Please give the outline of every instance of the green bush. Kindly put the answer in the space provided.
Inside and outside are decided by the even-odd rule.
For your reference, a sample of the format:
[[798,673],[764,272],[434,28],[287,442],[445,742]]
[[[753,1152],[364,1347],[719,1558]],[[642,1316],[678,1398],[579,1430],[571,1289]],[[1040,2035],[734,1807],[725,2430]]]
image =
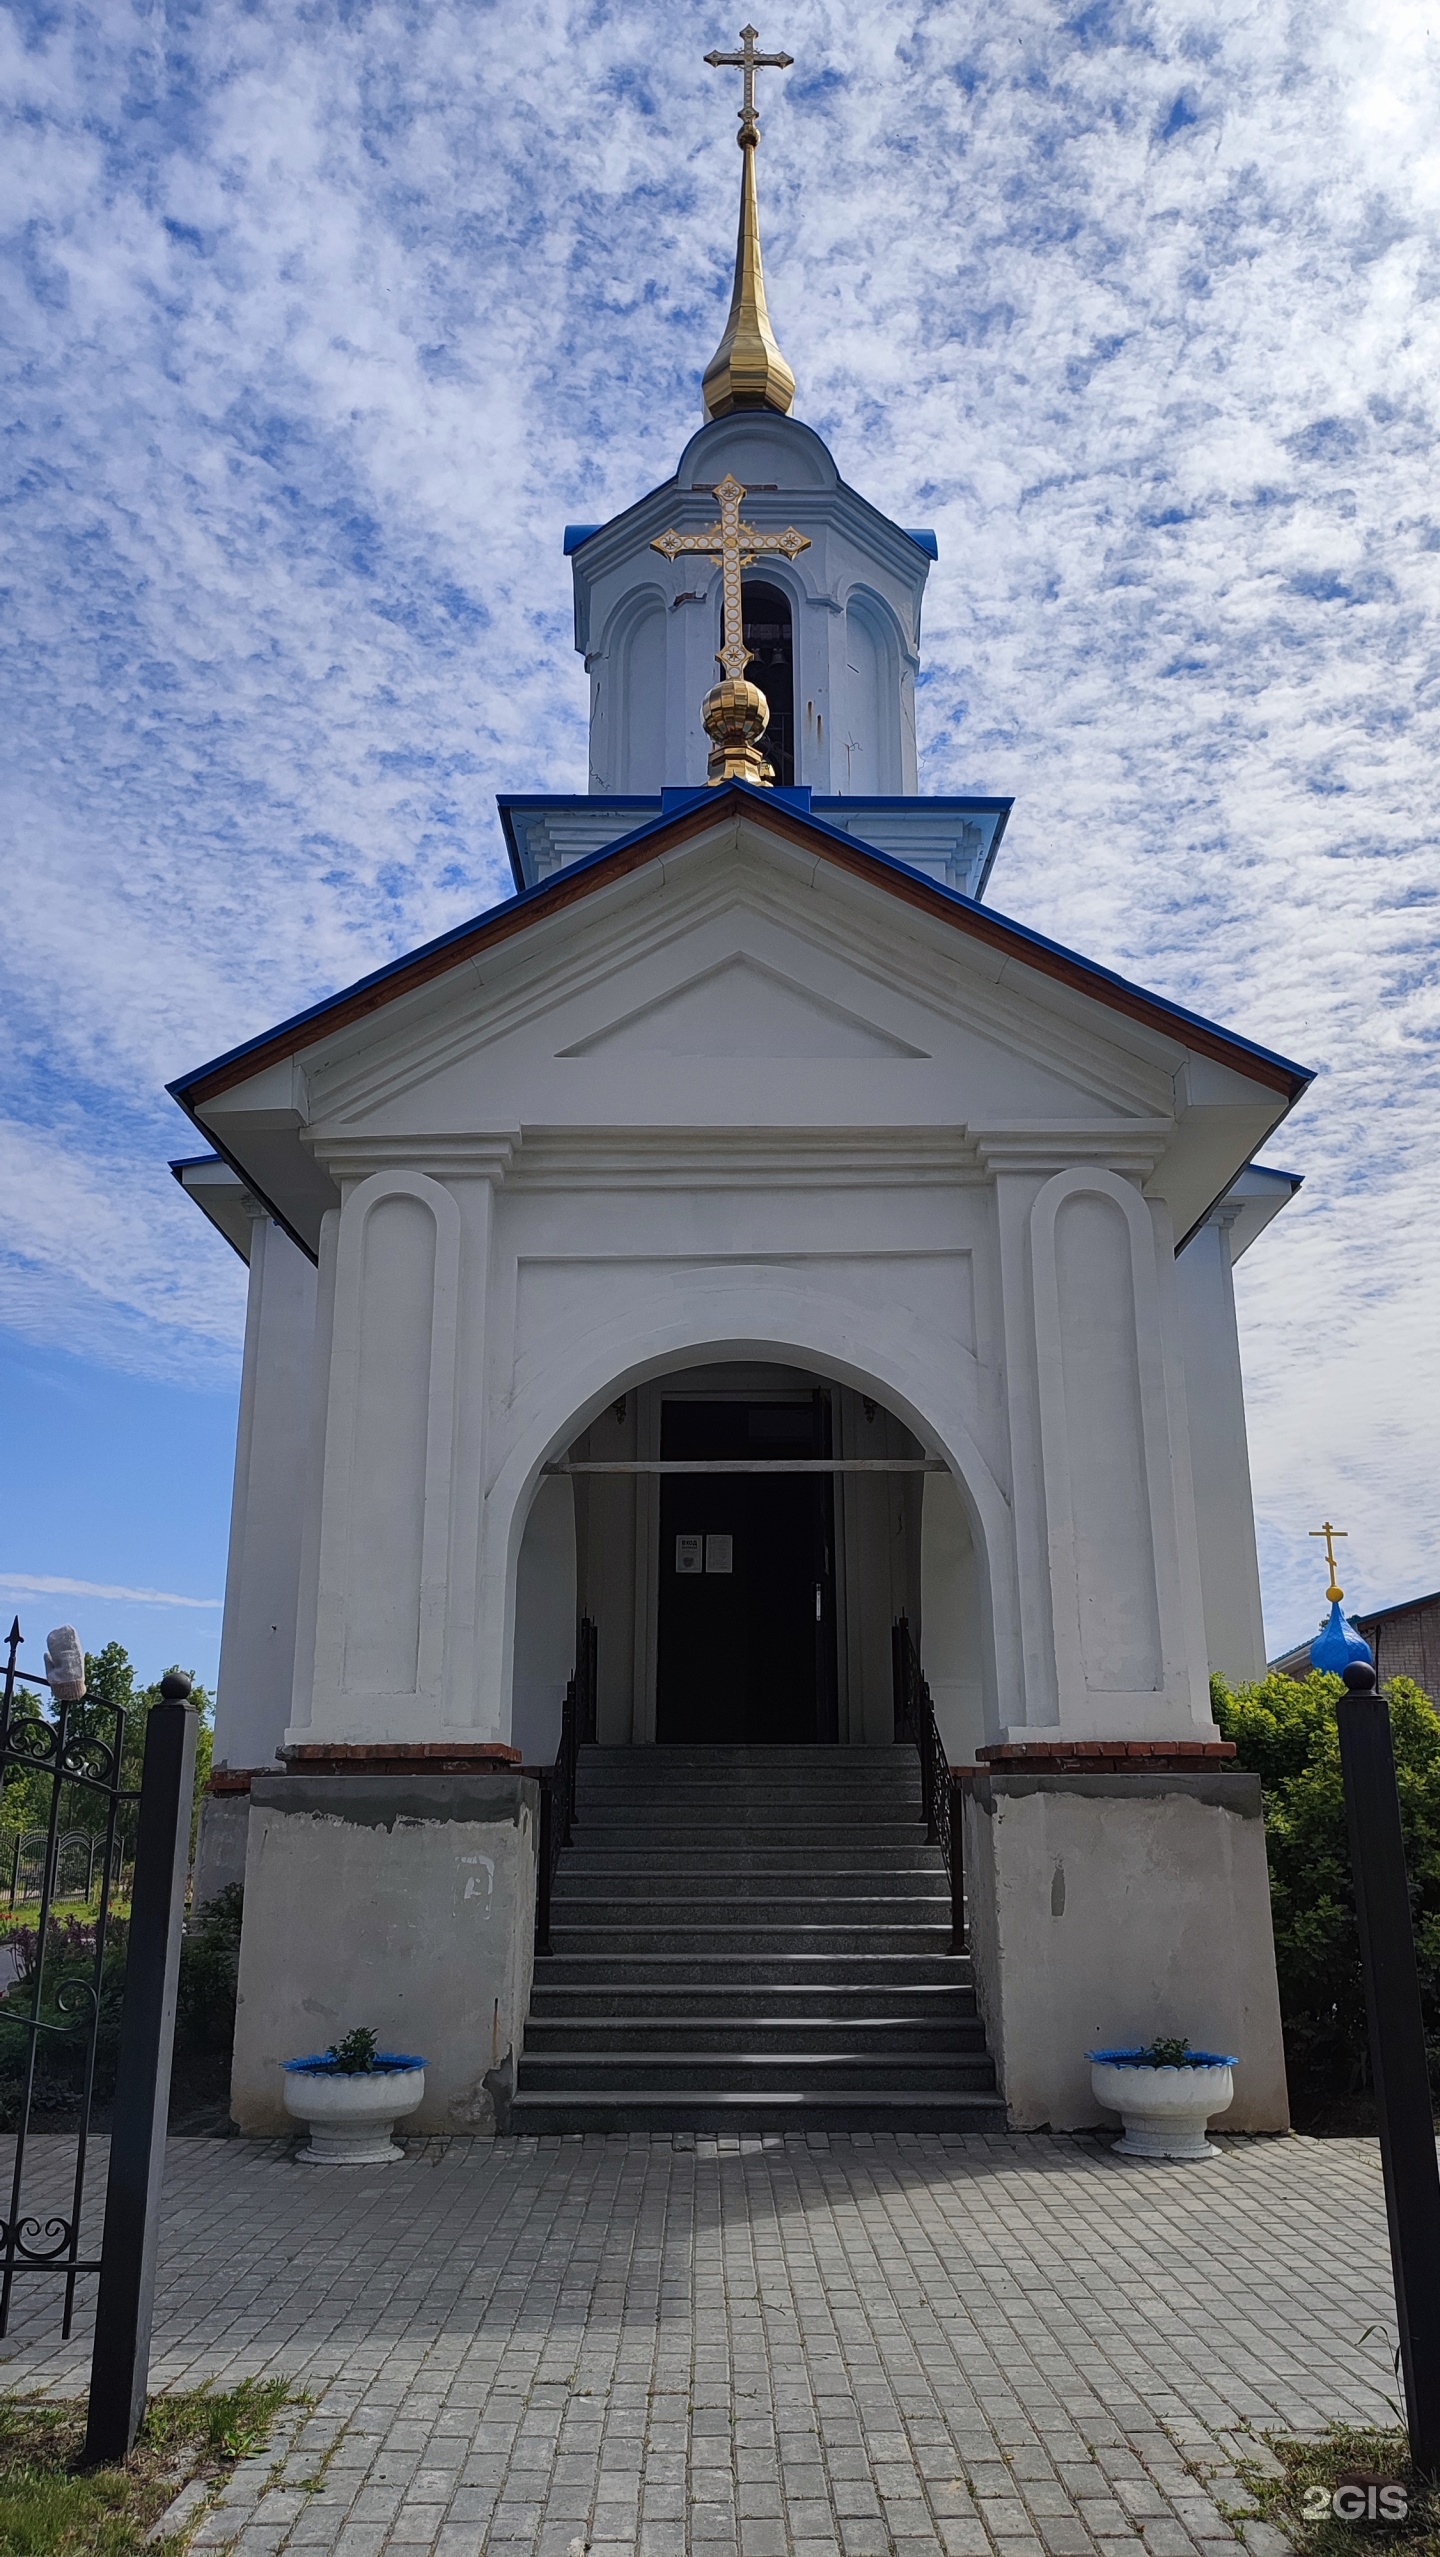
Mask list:
[[[1368,2042],[1336,1718],[1342,1682],[1334,1675],[1314,1673],[1298,1681],[1272,1674],[1258,1684],[1231,1690],[1218,1678],[1211,1682],[1214,1716],[1223,1735],[1236,1743],[1238,1765],[1259,1772],[1263,1783],[1280,1998],[1293,2096],[1302,2111],[1326,2100],[1354,2096],[1369,2086]],[[1387,1685],[1432,2078],[1440,2057],[1440,1715],[1414,1682],[1398,1677]]]
[[[46,2028],[37,2055],[32,2102],[37,2113],[69,2113],[80,2101],[84,2086],[87,2032],[95,1984],[95,1924],[67,1917],[52,1919],[47,1931],[40,2016]],[[229,1887],[190,1919],[181,1941],[175,2041],[175,2054],[226,2053],[232,2048],[243,1894],[239,1885]],[[23,2020],[30,2015],[40,1949],[38,1929],[22,1924],[4,1931],[19,1960],[19,1977],[0,1997],[0,2132],[18,2128],[27,2050]],[[109,1920],[99,1987],[93,2095],[102,2106],[113,2096],[117,2071],[129,1930],[126,1919]]]
[[241,1885],[230,1885],[191,1917],[182,1941],[177,2005],[177,2049],[195,2052],[228,2052],[233,2044],[243,1893]]

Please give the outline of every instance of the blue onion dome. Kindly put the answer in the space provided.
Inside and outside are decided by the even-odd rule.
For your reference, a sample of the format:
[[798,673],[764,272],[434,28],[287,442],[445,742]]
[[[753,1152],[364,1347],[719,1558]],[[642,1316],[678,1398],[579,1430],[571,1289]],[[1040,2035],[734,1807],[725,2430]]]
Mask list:
[[1310,1647],[1310,1662],[1315,1669],[1340,1675],[1353,1663],[1364,1662],[1373,1664],[1373,1655],[1369,1646],[1343,1614],[1341,1599],[1337,1596],[1332,1602],[1329,1614],[1319,1634]]

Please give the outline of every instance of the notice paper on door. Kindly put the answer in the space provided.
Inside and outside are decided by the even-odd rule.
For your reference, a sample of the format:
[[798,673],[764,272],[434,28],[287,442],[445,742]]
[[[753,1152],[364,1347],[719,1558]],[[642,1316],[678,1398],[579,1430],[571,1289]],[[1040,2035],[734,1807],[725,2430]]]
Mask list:
[[733,1570],[733,1538],[731,1534],[707,1534],[705,1541],[705,1571],[710,1574],[731,1574]]
[[703,1536],[681,1534],[676,1536],[675,1570],[679,1575],[699,1575],[705,1570],[705,1540]]

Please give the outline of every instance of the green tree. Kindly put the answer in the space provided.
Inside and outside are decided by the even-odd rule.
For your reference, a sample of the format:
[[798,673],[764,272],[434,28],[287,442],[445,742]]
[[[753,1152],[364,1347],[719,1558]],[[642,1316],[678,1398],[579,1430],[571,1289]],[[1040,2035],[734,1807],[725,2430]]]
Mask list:
[[[126,1715],[119,1777],[127,1790],[138,1790],[142,1772],[146,1723],[150,1712],[160,1700],[160,1681],[139,1689],[130,1655],[123,1645],[112,1641],[97,1653],[86,1653],[87,1694],[83,1704],[71,1707],[66,1725],[69,1742],[90,1742],[108,1754],[117,1728],[111,1708],[119,1707]],[[0,1829],[35,1832],[46,1829],[50,1811],[51,1779],[42,1768],[11,1767],[0,1800]],[[104,1795],[73,1779],[62,1786],[60,1830],[104,1832],[109,1811]],[[207,1689],[196,1683],[191,1696],[200,1713],[192,1836],[213,1758],[213,1706]],[[120,1826],[127,1843],[134,1837],[135,1806],[122,1806]],[[50,1721],[52,1709],[43,1689],[36,1709],[41,1720]],[[0,1878],[8,1877],[8,1861],[0,1858]],[[97,1773],[104,1762],[96,1756]]]
[[[1222,1735],[1236,1743],[1238,1765],[1259,1772],[1264,1790],[1271,1891],[1282,2015],[1293,2091],[1302,2105],[1354,2094],[1369,2085],[1368,2041],[1336,1715],[1343,1684],[1336,1675],[1313,1673],[1299,1681],[1275,1675],[1233,1691],[1220,1679],[1212,1681],[1213,1710]],[[1440,1719],[1428,1697],[1409,1679],[1397,1678],[1387,1686],[1427,2036],[1434,2060],[1440,2057]]]

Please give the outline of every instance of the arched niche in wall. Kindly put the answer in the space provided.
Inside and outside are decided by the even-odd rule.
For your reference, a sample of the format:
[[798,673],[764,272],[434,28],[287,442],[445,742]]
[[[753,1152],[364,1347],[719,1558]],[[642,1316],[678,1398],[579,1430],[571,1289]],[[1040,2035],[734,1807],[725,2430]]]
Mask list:
[[845,698],[836,736],[836,786],[842,795],[896,795],[902,790],[901,724],[901,656],[893,617],[881,600],[858,588],[847,599],[845,611]]
[[1112,1172],[1075,1169],[1056,1174],[1039,1193],[1032,1209],[1032,1265],[1044,1480],[1061,1715],[1083,1695],[1117,1702],[1152,1697],[1166,1687],[1165,1617],[1171,1613],[1176,1563],[1154,1230],[1148,1207],[1133,1185]]
[[668,618],[666,602],[658,590],[650,589],[629,597],[611,632],[608,648],[610,699],[608,724],[613,743],[609,761],[612,787],[625,792],[658,792],[665,784]]
[[427,1175],[397,1171],[372,1174],[348,1198],[340,1220],[326,1461],[316,1665],[317,1721],[344,1699],[399,1700],[439,1694],[443,1668],[443,1600],[448,1556],[458,1321],[459,1213],[452,1194]]

